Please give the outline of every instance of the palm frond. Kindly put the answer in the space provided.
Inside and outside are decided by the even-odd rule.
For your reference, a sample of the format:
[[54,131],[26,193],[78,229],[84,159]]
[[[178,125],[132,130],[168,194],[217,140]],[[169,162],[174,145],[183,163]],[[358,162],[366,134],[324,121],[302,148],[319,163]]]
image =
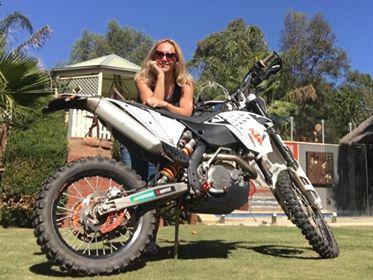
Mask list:
[[52,33],[52,29],[47,25],[46,25],[36,32],[28,39],[15,49],[15,52],[23,51],[27,49],[28,47],[39,48],[43,47],[46,42],[50,37]]
[[289,93],[286,99],[290,101],[294,101],[299,104],[302,103],[304,103],[308,101],[313,101],[317,99],[317,96],[315,88],[311,85],[306,85],[308,86],[301,87],[294,90]]
[[48,74],[38,68],[37,61],[33,58],[15,53],[11,53],[7,54],[0,54],[0,107],[2,112],[10,112],[12,116],[23,115],[30,109],[35,109],[41,106],[41,98],[51,93],[50,78]]
[[18,12],[14,12],[8,15],[0,21],[0,34],[3,35],[8,33],[11,27],[17,24],[19,24],[22,29],[27,30],[31,35],[33,32],[33,28],[31,23],[28,18],[24,15]]
[[268,107],[268,111],[271,115],[275,115],[281,118],[286,118],[290,116],[292,112],[296,110],[298,107],[296,104],[289,102],[278,100],[274,100]]

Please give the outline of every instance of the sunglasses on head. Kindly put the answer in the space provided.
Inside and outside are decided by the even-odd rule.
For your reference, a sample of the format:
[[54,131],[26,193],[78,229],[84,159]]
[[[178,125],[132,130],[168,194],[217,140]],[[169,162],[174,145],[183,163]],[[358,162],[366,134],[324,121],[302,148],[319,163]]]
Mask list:
[[159,60],[163,59],[164,56],[166,56],[166,59],[169,61],[177,61],[178,57],[177,59],[177,54],[173,52],[169,52],[165,53],[161,51],[157,51],[159,50],[155,51],[153,57],[155,60]]

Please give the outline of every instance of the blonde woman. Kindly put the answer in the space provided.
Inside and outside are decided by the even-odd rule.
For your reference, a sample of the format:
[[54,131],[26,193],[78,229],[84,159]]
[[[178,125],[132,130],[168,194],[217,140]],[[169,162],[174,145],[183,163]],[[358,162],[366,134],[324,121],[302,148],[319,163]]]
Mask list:
[[187,72],[182,52],[178,44],[173,39],[163,39],[155,43],[142,64],[142,70],[135,76],[135,80],[139,95],[139,101],[153,108],[162,108],[174,113],[186,116],[191,116],[193,109],[193,82],[192,78]]
[[[142,70],[135,75],[135,81],[138,92],[138,101],[153,108],[160,108],[168,110],[173,113],[185,116],[191,116],[193,112],[193,96],[194,88],[192,76],[187,72],[182,52],[178,44],[173,39],[163,39],[156,42],[149,52],[142,64]],[[129,160],[127,148],[122,145],[121,153],[122,161],[128,165],[131,163],[131,167],[141,176],[144,181],[148,181],[149,169],[149,163],[143,160],[138,159],[133,153]],[[155,242],[159,224],[159,218],[151,240],[146,250],[147,255],[155,255],[158,251],[158,247]],[[154,174],[154,166],[150,165],[150,172]]]

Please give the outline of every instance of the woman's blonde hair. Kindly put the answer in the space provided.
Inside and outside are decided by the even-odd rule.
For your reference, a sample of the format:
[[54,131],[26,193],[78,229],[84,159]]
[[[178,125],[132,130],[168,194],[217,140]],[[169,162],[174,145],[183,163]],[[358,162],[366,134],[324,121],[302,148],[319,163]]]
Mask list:
[[180,87],[184,87],[186,84],[193,85],[193,79],[191,75],[187,71],[185,63],[183,54],[178,44],[172,39],[166,38],[167,39],[162,39],[156,42],[151,49],[142,63],[142,68],[135,76],[135,80],[140,78],[150,87],[154,87],[157,79],[156,75],[151,69],[150,63],[153,59],[154,53],[159,45],[166,42],[171,44],[175,49],[178,59],[175,63],[174,74],[176,82]]

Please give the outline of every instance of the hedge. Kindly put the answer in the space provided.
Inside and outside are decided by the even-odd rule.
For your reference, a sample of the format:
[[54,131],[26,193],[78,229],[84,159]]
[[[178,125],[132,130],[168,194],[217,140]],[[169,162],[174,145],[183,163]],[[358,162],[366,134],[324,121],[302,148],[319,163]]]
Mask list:
[[4,226],[31,226],[31,215],[33,204],[35,194],[40,190],[42,185],[55,171],[60,166],[66,162],[68,149],[67,147],[66,128],[64,121],[65,116],[64,112],[59,112],[47,115],[43,115],[39,112],[35,112],[26,119],[13,127],[9,136],[4,159],[5,163],[5,170],[1,181],[0,188],[1,193],[0,200],[0,223]]

